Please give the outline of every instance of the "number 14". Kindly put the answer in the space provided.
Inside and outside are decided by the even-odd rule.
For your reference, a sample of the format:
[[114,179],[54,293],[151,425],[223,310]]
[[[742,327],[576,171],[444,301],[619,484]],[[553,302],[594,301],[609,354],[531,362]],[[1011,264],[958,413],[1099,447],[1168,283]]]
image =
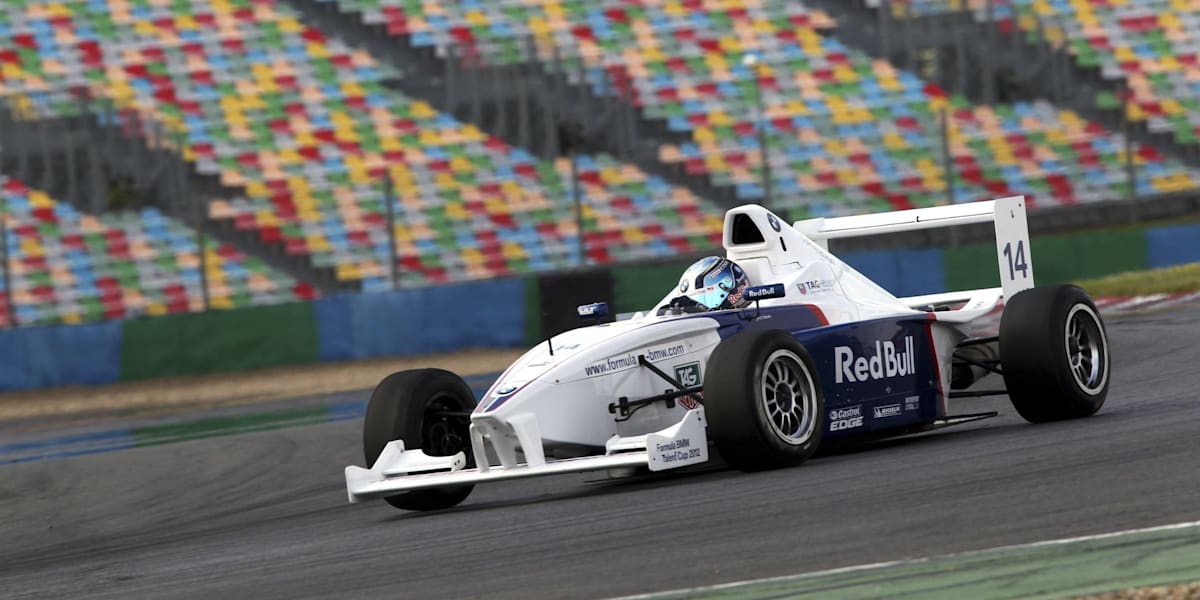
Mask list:
[[1015,280],[1017,271],[1022,272],[1022,278],[1028,278],[1028,264],[1026,258],[1024,246],[1024,240],[1019,240],[1014,254],[1011,242],[1006,243],[1003,249],[1003,253],[1008,263],[1010,274],[1010,280]]

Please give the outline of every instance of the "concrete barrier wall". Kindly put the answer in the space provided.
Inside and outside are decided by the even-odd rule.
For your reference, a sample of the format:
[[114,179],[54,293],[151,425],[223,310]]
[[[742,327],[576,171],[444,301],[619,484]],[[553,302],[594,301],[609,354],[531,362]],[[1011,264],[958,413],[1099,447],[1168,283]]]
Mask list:
[[161,377],[235,371],[315,362],[318,358],[318,342],[312,303],[294,303],[234,310],[172,315],[150,319],[131,320],[123,322],[120,350],[121,379],[127,381]]
[[526,282],[515,278],[391,292],[337,296],[317,301],[314,308],[318,345],[317,355],[321,361],[331,361],[444,352],[474,347],[511,347],[524,345],[526,338]]
[[[22,328],[0,331],[0,391],[72,385],[93,385],[166,376],[221,372],[284,365],[451,351],[475,347],[519,347],[538,342],[543,334],[544,306],[563,304],[545,301],[540,280],[534,276],[392,292],[336,296],[313,302],[75,326]],[[1031,243],[1035,278],[1041,284],[1200,261],[1200,224],[1038,237]],[[846,261],[899,296],[998,285],[996,251],[990,243],[942,249],[859,252],[845,254]],[[615,312],[639,311],[653,305],[676,280],[689,261],[648,266],[617,266],[608,279]]]
[[52,327],[34,327],[0,331],[0,391],[9,391],[70,385],[102,385],[119,381],[120,373],[122,323],[117,321],[95,324]]
[[1148,264],[1149,268],[1158,268],[1195,262],[1200,262],[1200,225],[1183,225],[1150,229],[1146,233]]
[[842,257],[847,264],[870,278],[896,296],[911,296],[946,291],[946,279],[944,270],[943,251],[939,249],[879,251],[848,253]]

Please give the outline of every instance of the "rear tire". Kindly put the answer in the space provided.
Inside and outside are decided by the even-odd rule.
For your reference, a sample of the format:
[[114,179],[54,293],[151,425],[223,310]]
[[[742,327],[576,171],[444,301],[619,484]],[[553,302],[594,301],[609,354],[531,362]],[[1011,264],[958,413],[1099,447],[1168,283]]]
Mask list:
[[760,330],[740,333],[720,343],[708,359],[704,384],[704,404],[711,437],[718,451],[730,465],[742,470],[751,471],[798,465],[810,457],[820,443],[823,430],[824,401],[812,358],[803,346],[787,332],[775,330]]
[[[443,411],[470,412],[476,405],[474,393],[461,377],[450,372],[438,369],[419,369],[394,373],[381,381],[372,394],[364,419],[363,442],[364,454],[368,467],[372,466],[388,442],[399,439],[404,441],[406,450],[420,449],[430,456],[451,456],[461,451],[465,452],[469,468],[475,463],[469,442],[469,420],[463,417],[449,417],[436,414]],[[384,498],[388,503],[399,509],[424,511],[448,508],[460,503],[472,492],[473,484],[408,491]]]
[[1084,290],[1072,285],[1055,285],[1035,288],[1020,292],[1006,302],[1000,325],[1000,356],[1003,375],[1011,401],[1018,413],[1029,422],[1045,422],[1090,416],[1098,411],[1104,403],[1109,385],[1110,355],[1103,319]]

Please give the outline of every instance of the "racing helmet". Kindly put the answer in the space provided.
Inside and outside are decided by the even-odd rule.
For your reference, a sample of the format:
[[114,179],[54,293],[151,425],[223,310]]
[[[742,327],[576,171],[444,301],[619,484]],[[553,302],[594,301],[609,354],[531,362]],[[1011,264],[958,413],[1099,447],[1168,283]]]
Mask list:
[[680,280],[678,289],[679,293],[709,310],[718,310],[740,308],[749,304],[743,294],[749,286],[749,280],[743,269],[733,261],[715,256],[710,256],[699,260],[687,269]]

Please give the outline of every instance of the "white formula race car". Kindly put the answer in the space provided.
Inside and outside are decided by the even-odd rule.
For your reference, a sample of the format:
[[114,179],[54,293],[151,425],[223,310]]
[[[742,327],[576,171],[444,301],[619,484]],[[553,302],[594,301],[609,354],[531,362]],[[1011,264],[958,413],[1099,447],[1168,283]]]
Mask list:
[[[344,473],[351,502],[380,498],[401,509],[428,510],[450,507],[464,501],[475,484],[505,479],[589,471],[618,475],[673,469],[709,462],[712,448],[729,464],[744,471],[799,465],[821,445],[908,434],[991,416],[996,413],[951,414],[951,400],[1006,392],[1019,414],[1031,422],[1083,417],[1099,411],[1109,387],[1110,360],[1105,327],[1097,310],[1083,290],[1069,285],[1034,287],[1023,197],[961,205],[785,223],[763,207],[748,204],[726,212],[723,241],[726,257],[710,257],[693,266],[652,309],[628,319],[582,327],[555,336],[528,351],[499,377],[478,403],[468,385],[454,373],[433,369],[398,372],[384,379],[374,391],[366,413],[363,440],[367,468],[348,466]],[[827,239],[994,221],[1001,287],[898,299],[827,251]],[[965,391],[989,372],[1002,375],[1006,390]],[[976,336],[979,327],[1004,302],[997,335]],[[584,320],[606,316],[607,307],[601,303],[578,307]]]

